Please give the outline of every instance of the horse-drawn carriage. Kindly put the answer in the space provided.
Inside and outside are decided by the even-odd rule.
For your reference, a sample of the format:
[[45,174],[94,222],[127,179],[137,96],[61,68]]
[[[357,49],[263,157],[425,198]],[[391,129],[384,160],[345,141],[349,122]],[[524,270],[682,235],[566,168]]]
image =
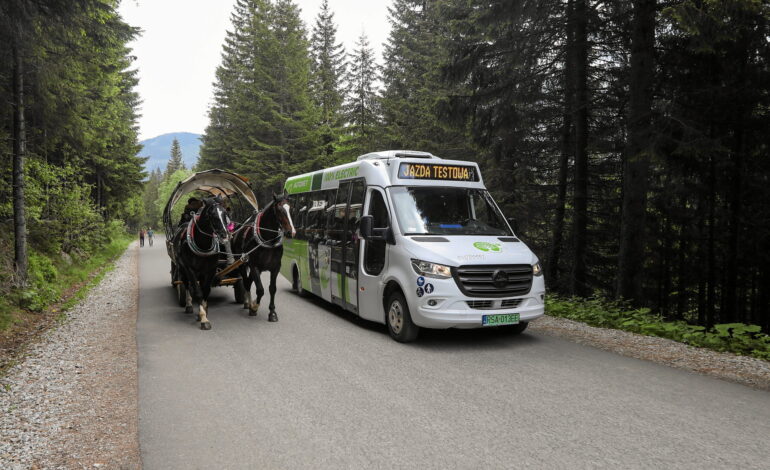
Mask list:
[[[182,308],[189,304],[188,294],[179,265],[173,243],[174,235],[183,229],[176,219],[173,208],[187,195],[192,194],[197,196],[206,195],[210,197],[218,197],[225,202],[228,210],[228,219],[245,222],[257,212],[258,206],[257,200],[253,190],[247,179],[237,174],[217,169],[213,169],[196,173],[179,183],[170,196],[163,213],[163,221],[166,232],[166,245],[168,254],[171,259],[171,281],[177,292],[178,303]],[[214,279],[214,286],[233,286],[235,291],[235,301],[240,303],[244,302],[245,294],[239,271],[235,269],[228,269],[235,260],[225,251],[209,254],[218,257],[218,264],[217,273]]]
[[[217,169],[197,173],[180,182],[172,193],[164,210],[163,219],[167,236],[167,250],[171,260],[171,281],[177,292],[179,304],[188,314],[193,312],[193,300],[199,304],[198,320],[205,331],[211,328],[207,315],[209,290],[214,286],[232,285],[235,290],[235,300],[249,310],[249,316],[256,316],[264,290],[260,277],[262,271],[270,271],[270,298],[268,322],[279,321],[275,309],[276,278],[280,269],[284,233],[294,235],[295,231],[291,218],[287,194],[277,195],[259,212],[256,197],[247,179],[237,174]],[[183,196],[193,194],[202,198],[190,200],[181,215],[174,208]],[[257,286],[256,302],[252,302],[251,283]]]

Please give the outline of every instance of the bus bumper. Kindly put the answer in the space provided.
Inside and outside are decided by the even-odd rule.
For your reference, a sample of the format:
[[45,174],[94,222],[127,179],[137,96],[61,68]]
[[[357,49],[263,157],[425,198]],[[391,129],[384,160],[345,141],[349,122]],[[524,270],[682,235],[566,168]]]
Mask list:
[[[457,328],[461,329],[486,328],[483,324],[483,316],[487,315],[510,314],[519,314],[519,322],[528,322],[536,319],[544,315],[544,290],[535,292],[531,292],[524,296],[514,297],[521,302],[514,308],[500,308],[500,301],[511,299],[489,298],[471,298],[460,295],[456,297],[428,296],[418,297],[414,295],[412,305],[417,307],[410,309],[413,322],[420,327],[438,329]],[[493,308],[475,308],[475,306],[485,302],[492,303]]]

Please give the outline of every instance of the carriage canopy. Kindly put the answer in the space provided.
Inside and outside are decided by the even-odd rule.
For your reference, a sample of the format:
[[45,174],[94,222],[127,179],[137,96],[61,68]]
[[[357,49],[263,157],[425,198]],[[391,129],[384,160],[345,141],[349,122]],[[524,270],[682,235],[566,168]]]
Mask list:
[[169,198],[163,213],[163,220],[167,233],[173,233],[174,222],[171,218],[171,209],[186,195],[193,192],[204,192],[214,196],[220,195],[224,198],[230,200],[234,206],[242,206],[233,208],[241,212],[252,212],[258,210],[258,202],[248,179],[238,174],[218,169],[211,169],[194,174],[179,183]]

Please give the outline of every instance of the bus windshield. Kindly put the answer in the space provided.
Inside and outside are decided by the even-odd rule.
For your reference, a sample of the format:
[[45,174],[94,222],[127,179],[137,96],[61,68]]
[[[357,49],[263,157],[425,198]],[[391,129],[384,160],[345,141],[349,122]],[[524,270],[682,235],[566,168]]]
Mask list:
[[488,192],[484,190],[452,187],[391,187],[390,191],[399,225],[404,235],[479,235],[502,236],[512,235],[503,216],[494,204]]

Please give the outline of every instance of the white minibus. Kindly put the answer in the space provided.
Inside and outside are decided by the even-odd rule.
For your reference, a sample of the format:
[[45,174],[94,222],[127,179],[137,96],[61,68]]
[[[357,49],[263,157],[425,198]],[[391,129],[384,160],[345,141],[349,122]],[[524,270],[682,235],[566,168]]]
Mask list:
[[365,319],[386,324],[391,337],[400,342],[413,341],[421,328],[467,328],[502,327],[515,334],[522,333],[529,322],[543,315],[545,288],[542,270],[537,257],[517,236],[485,187],[477,163],[442,159],[425,152],[391,150],[362,155],[354,162],[289,178],[285,184],[297,233],[293,239],[285,239],[281,271],[298,293],[313,293]]

